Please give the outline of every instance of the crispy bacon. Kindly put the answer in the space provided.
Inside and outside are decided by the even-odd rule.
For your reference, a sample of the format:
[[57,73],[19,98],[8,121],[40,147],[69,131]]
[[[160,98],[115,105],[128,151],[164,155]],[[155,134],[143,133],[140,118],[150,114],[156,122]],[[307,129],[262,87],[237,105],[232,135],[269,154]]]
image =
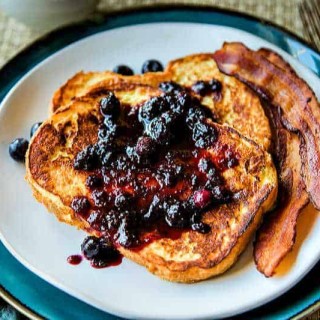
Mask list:
[[235,76],[240,80],[246,83],[254,90],[274,106],[279,106],[282,112],[281,123],[290,131],[299,133],[300,141],[300,155],[302,159],[302,173],[306,189],[315,207],[320,210],[320,110],[319,105],[314,93],[306,83],[293,72],[288,72],[272,63],[262,55],[249,49],[240,43],[225,43],[222,49],[217,51],[214,56],[220,70],[226,74]]
[[265,58],[275,65],[280,68],[285,72],[293,73],[296,77],[297,76],[294,70],[289,63],[288,63],[277,53],[269,49],[265,48],[259,48],[261,49],[257,50],[257,53]]
[[279,206],[270,214],[265,218],[262,225],[258,231],[254,245],[254,259],[258,270],[268,277],[272,276],[275,272],[276,268],[289,251],[291,251],[295,241],[296,229],[296,224],[299,214],[309,201],[307,192],[305,190],[305,186],[300,174],[301,166],[301,161],[299,155],[300,140],[297,134],[288,131],[282,126],[278,111],[274,108],[268,108],[266,105],[266,110],[269,115],[274,132],[274,143],[275,143],[273,155],[278,165],[279,183],[278,200]]
[[[300,141],[297,134],[287,131],[281,123],[280,111],[267,105],[265,109],[269,117],[274,133],[274,146],[273,155],[278,165],[279,179],[279,200],[280,206],[265,219],[263,224],[257,233],[254,248],[254,257],[258,270],[267,276],[272,276],[281,261],[292,248],[295,242],[296,228],[296,224],[299,214],[309,201],[308,197],[301,174],[301,160],[299,156]],[[281,56],[269,49],[258,49],[258,53],[263,56],[271,62],[285,71],[295,74],[295,72],[288,63],[283,60]]]
[[[278,100],[282,97],[277,97],[276,87],[270,82],[268,86],[260,87],[267,81],[273,81],[273,76],[267,73],[264,69],[258,70],[257,65],[253,68],[256,73],[264,74],[264,76],[257,77],[257,81],[246,73],[251,69],[249,68],[239,71],[237,63],[233,57],[232,63],[234,63],[232,69],[237,71],[230,72],[241,80],[247,83],[262,97],[269,102],[265,104],[265,109],[271,123],[274,133],[274,144],[273,155],[278,165],[279,181],[279,205],[274,212],[267,216],[257,234],[254,246],[254,257],[258,270],[268,277],[273,275],[277,266],[285,256],[292,249],[295,239],[297,218],[299,214],[309,201],[305,188],[304,182],[301,175],[302,165],[299,153],[301,146],[301,142],[297,134],[286,129],[282,122],[284,111]],[[288,63],[283,60],[281,56],[274,52],[267,49],[261,49],[256,52],[249,51],[243,45],[235,44],[237,46],[244,47],[244,52],[250,52],[250,58],[266,60],[265,65],[271,65],[287,77],[299,78]],[[216,54],[218,66],[228,64],[228,68],[231,68],[229,59],[223,60],[227,55]],[[246,60],[247,66],[250,66],[249,60]],[[230,45],[225,45],[223,50]],[[264,78],[263,82],[260,78]],[[270,102],[275,105],[270,105]]]

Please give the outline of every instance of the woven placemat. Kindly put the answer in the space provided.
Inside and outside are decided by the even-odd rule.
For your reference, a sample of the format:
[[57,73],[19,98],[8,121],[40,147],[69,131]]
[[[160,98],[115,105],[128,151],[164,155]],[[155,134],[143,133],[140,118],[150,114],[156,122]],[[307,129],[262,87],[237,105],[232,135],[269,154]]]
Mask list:
[[[299,7],[298,5],[301,0],[101,0],[97,10],[100,12],[111,12],[127,8],[132,8],[144,6],[151,6],[157,4],[190,4],[208,6],[213,6],[221,8],[229,9],[245,13],[268,20],[282,26],[309,41],[310,39],[304,34],[302,22],[299,15]],[[33,29],[33,30],[16,20],[5,15],[0,8],[0,67],[21,50],[29,44],[49,30]],[[307,318],[314,320],[320,319],[320,314],[317,312]],[[4,313],[0,312],[0,319],[3,319]],[[14,319],[15,315],[11,318],[9,314],[7,319]],[[3,306],[3,302],[0,301],[0,307]],[[22,319],[21,315],[17,317]],[[9,313],[13,311],[8,310]]]
[[[215,6],[221,8],[225,8],[254,15],[254,16],[269,20],[284,27],[300,36],[304,37],[302,23],[299,14],[298,4],[300,0],[236,0],[101,0],[97,11],[106,12],[110,12],[126,8],[130,8],[160,4],[182,4],[209,5]],[[44,30],[38,29],[33,30],[14,19],[9,17],[2,13],[0,8],[0,67],[23,48],[39,37],[44,34]]]

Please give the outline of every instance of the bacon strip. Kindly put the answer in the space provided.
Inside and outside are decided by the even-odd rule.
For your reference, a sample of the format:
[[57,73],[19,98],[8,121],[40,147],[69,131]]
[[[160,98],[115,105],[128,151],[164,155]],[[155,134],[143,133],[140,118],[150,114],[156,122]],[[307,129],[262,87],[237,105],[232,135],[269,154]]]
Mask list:
[[[274,143],[273,157],[278,165],[279,181],[279,196],[278,200],[280,204],[273,213],[267,216],[257,233],[254,248],[254,257],[258,270],[268,277],[273,275],[277,266],[292,248],[295,241],[297,219],[299,214],[309,201],[303,180],[300,174],[302,167],[299,151],[301,143],[297,134],[289,131],[285,128],[281,121],[282,109],[279,107],[271,106],[270,103],[265,103],[265,110],[270,120],[273,131]],[[266,59],[279,69],[287,76],[298,77],[295,72],[288,63],[283,60],[277,53],[267,49],[261,49],[253,55]],[[255,81],[249,85],[255,90],[264,98],[270,101],[270,92],[266,93],[265,88],[260,88]],[[218,65],[225,62],[218,60]],[[235,77],[239,74],[235,72]],[[261,69],[260,73],[265,71]],[[248,82],[246,78],[244,82]]]
[[261,49],[257,50],[257,53],[262,56],[268,60],[276,66],[280,68],[285,72],[295,74],[293,75],[297,76],[295,71],[291,66],[291,65],[284,60],[279,54],[269,49],[265,48],[259,48]]
[[[291,251],[295,241],[296,231],[296,225],[298,217],[303,208],[309,203],[308,197],[303,180],[300,174],[301,170],[301,160],[299,156],[300,141],[297,134],[287,131],[281,123],[279,111],[267,105],[266,110],[269,116],[275,137],[273,155],[278,165],[279,179],[279,200],[280,206],[266,218],[257,233],[254,248],[254,259],[259,271],[269,277],[273,275],[276,268],[289,251]],[[277,53],[267,49],[261,49],[257,52],[284,71],[295,74],[295,72],[288,63],[283,60]]]
[[307,192],[316,209],[320,210],[320,110],[319,105],[314,93],[306,83],[294,73],[290,72],[286,72],[269,61],[262,55],[249,49],[240,43],[225,43],[222,49],[216,52],[214,56],[220,70],[225,73],[236,77],[247,84],[275,107],[279,106],[282,112],[281,121],[284,126],[290,131],[299,133],[300,141],[300,155],[302,159],[302,173]]
[[289,132],[282,126],[278,112],[273,108],[266,107],[267,113],[270,113],[269,118],[274,129],[275,145],[273,156],[278,166],[279,180],[278,207],[264,219],[263,223],[256,235],[256,239],[254,245],[254,259],[258,270],[266,276],[269,277],[275,273],[275,269],[294,245],[296,233],[296,225],[299,214],[309,201],[307,192],[305,190],[305,186],[300,174],[301,166],[301,161],[299,155],[300,140],[297,134]]

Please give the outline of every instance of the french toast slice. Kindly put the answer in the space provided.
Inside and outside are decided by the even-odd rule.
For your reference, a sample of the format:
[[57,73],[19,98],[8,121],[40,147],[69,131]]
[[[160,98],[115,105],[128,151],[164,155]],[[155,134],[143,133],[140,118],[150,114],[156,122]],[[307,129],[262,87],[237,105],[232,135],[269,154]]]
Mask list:
[[[151,272],[164,279],[177,282],[192,282],[202,280],[224,272],[236,261],[260,223],[264,213],[272,208],[277,195],[277,175],[270,155],[255,142],[245,137],[231,127],[214,123],[211,119],[206,119],[206,128],[210,128],[217,138],[206,150],[206,156],[215,162],[223,164],[230,154],[236,155],[236,161],[232,165],[228,162],[220,174],[225,183],[225,187],[232,195],[230,202],[213,206],[203,213],[202,222],[210,227],[210,231],[203,233],[186,228],[181,230],[178,236],[172,237],[163,235],[139,248],[132,249],[117,243],[118,250],[126,257],[144,266]],[[77,98],[65,107],[58,110],[44,122],[31,140],[26,159],[27,174],[26,178],[32,188],[35,198],[42,203],[62,221],[82,229],[93,235],[100,236],[102,231],[94,228],[89,217],[78,214],[71,208],[74,197],[85,196],[93,204],[93,197],[85,182],[92,172],[74,169],[75,159],[81,150],[97,142],[98,128],[103,119],[99,109],[99,104],[109,91],[96,89],[82,97]],[[129,83],[119,83],[113,87],[109,87],[119,100],[123,114],[131,114],[152,97],[158,97],[162,94],[157,88]],[[180,181],[179,185],[164,189],[184,199],[192,187],[188,181]],[[142,184],[146,190],[145,197],[154,192],[154,183],[140,169]],[[111,180],[103,187],[109,194],[119,189],[128,189],[127,185],[118,185],[119,180]],[[124,169],[125,175],[130,174]]]
[[[225,123],[234,128],[247,137],[253,140],[267,150],[269,150],[271,142],[271,131],[269,123],[259,99],[250,89],[234,77],[230,77],[220,72],[211,53],[207,54],[197,54],[188,56],[169,62],[164,72],[148,73],[141,75],[127,76],[123,76],[110,72],[91,72],[87,73],[81,72],[77,74],[66,82],[63,86],[56,91],[52,100],[51,112],[55,112],[60,106],[65,106],[75,97],[79,97],[96,88],[107,88],[121,82],[141,84],[145,84],[157,88],[160,83],[173,81],[187,89],[201,100],[201,103],[209,108],[216,115],[218,123],[223,124]],[[203,82],[207,82],[213,79],[218,80],[222,85],[221,91],[217,92],[205,92],[200,95],[191,90],[192,86],[199,81]]]

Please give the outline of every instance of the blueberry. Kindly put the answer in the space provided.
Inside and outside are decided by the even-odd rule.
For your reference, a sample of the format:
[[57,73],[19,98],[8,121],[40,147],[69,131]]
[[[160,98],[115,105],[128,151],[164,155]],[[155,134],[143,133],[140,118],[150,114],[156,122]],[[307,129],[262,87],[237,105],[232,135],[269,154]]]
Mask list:
[[178,84],[172,81],[166,81],[168,82],[163,82],[159,84],[159,89],[164,92],[167,93],[172,93],[176,92],[183,91],[183,88]]
[[94,145],[89,145],[86,147],[76,155],[74,162],[74,168],[77,170],[81,170],[90,171],[98,167],[100,162],[97,153],[96,146]]
[[202,217],[202,213],[199,211],[195,211],[195,213],[193,213],[190,219],[191,229],[198,232],[205,234],[209,232],[210,232],[211,229],[209,225],[201,221]]
[[208,179],[211,184],[217,185],[222,183],[222,180],[220,176],[218,171],[213,163],[213,162],[208,159],[204,158],[201,158],[198,163],[198,167],[200,171],[200,172],[205,173]]
[[180,115],[186,112],[193,104],[197,104],[197,101],[195,100],[189,95],[185,92],[181,91],[183,92],[176,92],[172,94],[167,94],[163,95],[163,97],[167,103],[169,107],[170,110],[176,115]]
[[197,222],[199,223],[195,223],[191,224],[192,231],[193,230],[199,232],[203,234],[205,234],[209,233],[211,229],[209,225],[202,222]]
[[100,109],[101,114],[106,117],[107,116],[112,116],[112,117],[115,121],[118,117],[120,113],[120,102],[113,92],[108,92],[108,93],[105,97],[101,99],[99,103]]
[[213,198],[213,202],[218,204],[227,203],[231,200],[231,195],[229,191],[225,188],[223,186],[217,185],[219,186],[214,186],[211,191],[212,193]]
[[133,198],[131,194],[126,192],[120,192],[122,191],[118,192],[115,198],[114,203],[115,207],[119,209],[129,209],[129,206],[132,204]]
[[100,239],[93,236],[89,236],[85,238],[81,245],[81,250],[84,256],[89,260],[93,259],[94,257],[98,256],[100,249]]
[[197,107],[192,107],[188,109],[188,112],[186,118],[186,122],[189,128],[192,129],[193,129],[196,123],[201,122],[206,118],[213,118],[213,114],[209,109],[202,105]]
[[228,149],[229,150],[226,150],[224,155],[225,157],[222,162],[225,167],[227,168],[231,168],[239,164],[239,161],[236,155],[232,150]]
[[88,223],[89,223],[91,228],[100,232],[104,232],[108,230],[109,230],[107,221],[104,213],[103,213],[105,209],[103,208],[102,210],[98,210],[92,211],[90,213],[86,219]]
[[31,138],[41,125],[43,123],[41,122],[36,122],[38,123],[34,123],[31,128],[30,133],[30,138]]
[[135,147],[131,146],[127,146],[125,149],[126,154],[131,161],[136,161],[137,159],[137,154],[135,150]]
[[199,171],[203,173],[207,173],[211,167],[212,166],[212,162],[206,158],[203,157],[199,159],[198,165]]
[[108,230],[112,232],[113,232],[118,229],[121,223],[121,217],[118,211],[111,209],[113,210],[109,210],[105,215],[105,219],[107,223]]
[[175,94],[175,97],[178,105],[180,105],[182,109],[187,110],[193,106],[193,105],[197,105],[199,102],[195,99],[193,98],[185,92],[179,92]]
[[230,157],[227,162],[227,168],[231,168],[239,164],[239,162],[237,158],[235,157],[232,158]]
[[113,259],[115,256],[119,256],[119,252],[113,245],[111,241],[107,238],[100,238],[100,250],[99,255],[103,257],[107,260],[109,259]]
[[157,60],[148,60],[143,64],[141,73],[154,72],[159,72],[163,71],[163,67],[161,63]]
[[206,115],[203,109],[199,108],[195,108],[193,107],[188,110],[188,113],[186,118],[186,122],[189,128],[192,130],[196,123],[201,122],[204,118],[205,120]]
[[107,166],[111,164],[111,160],[113,155],[112,148],[112,146],[106,141],[99,141],[96,145],[96,153],[100,163],[101,163],[102,166]]
[[125,155],[119,155],[117,159],[111,164],[112,168],[113,168],[118,171],[121,170],[127,170],[129,169],[131,164],[130,163],[128,157]]
[[89,200],[84,196],[77,196],[75,197],[74,197],[71,203],[71,208],[77,213],[82,215],[86,215],[88,212],[91,206]]
[[164,119],[166,124],[169,124],[175,122],[176,118],[177,120],[176,114],[175,114],[171,111],[166,111],[168,112],[163,112],[160,117]]
[[163,97],[153,97],[145,103],[139,108],[139,113],[138,118],[140,122],[150,121],[154,118],[159,115],[163,112],[167,110],[168,110],[168,106],[166,102]]
[[190,218],[192,218],[192,216],[200,213],[200,212],[194,202],[194,198],[192,194],[187,200],[185,200],[183,204],[185,209],[188,213]]
[[93,266],[97,268],[102,268],[108,266],[109,266],[110,262],[114,261],[120,257],[120,253],[119,252],[112,244],[109,240],[105,238],[101,238],[99,242],[99,249],[98,254],[94,256],[91,260],[92,267]]
[[126,248],[131,248],[136,246],[139,244],[139,240],[137,235],[131,231],[125,229],[122,231],[117,233],[117,241],[119,244],[120,245]]
[[90,225],[91,227],[95,228],[95,224],[99,221],[100,216],[100,212],[98,211],[91,211],[86,219],[86,220]]
[[103,120],[105,121],[101,124],[100,125],[98,131],[98,137],[102,142],[102,140],[107,142],[111,144],[116,136],[118,132],[118,127],[111,118],[112,117],[107,117]]
[[122,220],[121,224],[115,236],[116,241],[122,246],[126,248],[128,248],[133,247],[137,245],[139,241],[138,237],[134,231],[134,230],[131,229],[130,226],[125,219],[123,220]]
[[223,180],[216,168],[212,166],[207,172],[207,177],[209,181],[213,184],[219,185],[222,184]]
[[139,137],[136,144],[134,148],[135,153],[139,156],[145,156],[150,155],[154,152],[156,148],[156,144],[154,140],[153,141],[150,137],[144,136],[140,136],[142,137]]
[[165,218],[166,223],[171,227],[182,228],[186,227],[189,223],[189,218],[186,211],[183,206],[182,202],[181,202],[177,200],[173,199],[167,203],[163,204],[166,211]]
[[188,200],[189,203],[193,203],[193,212],[190,217],[190,221],[191,225],[194,224],[201,222],[202,216],[202,215],[201,211],[195,209],[197,209],[197,208],[194,203],[194,198],[192,195]]
[[167,145],[169,142],[171,137],[170,126],[170,121],[168,124],[168,118],[164,115],[162,115],[162,116],[154,118],[148,125],[145,132],[149,137],[158,143],[162,145]]
[[215,79],[213,79],[209,81],[209,84],[211,91],[219,93],[219,91],[220,93],[222,89],[222,85],[221,82]]
[[198,81],[194,83],[191,89],[193,91],[201,96],[204,96],[211,93],[220,93],[222,88],[221,82],[215,79],[213,79],[209,81]]
[[128,210],[121,210],[120,214],[121,222],[126,224],[128,228],[134,229],[140,226],[141,220],[141,216],[140,212],[133,210],[131,209],[133,208],[128,208]]
[[93,200],[94,200],[95,205],[100,208],[104,208],[108,206],[110,199],[110,198],[106,192],[102,190],[94,190],[91,195]]
[[217,132],[215,128],[204,122],[198,122],[193,126],[192,138],[195,142],[195,146],[201,148],[207,148],[212,147],[213,143],[217,140]]
[[156,195],[155,194],[150,205],[146,213],[144,214],[143,219],[149,223],[158,220],[159,217],[161,212],[160,200],[158,196]]
[[111,174],[110,173],[110,169],[106,167],[102,167],[101,170],[102,175],[104,184],[109,185],[112,180]]
[[22,138],[17,138],[10,143],[9,148],[9,153],[11,157],[15,160],[20,162],[24,162],[25,161],[25,157],[29,144],[29,143],[26,139]]
[[99,188],[103,186],[103,179],[100,177],[95,175],[91,175],[87,177],[86,182],[86,186],[90,189]]
[[133,70],[129,67],[125,65],[120,65],[116,66],[113,70],[113,72],[126,76],[130,76],[134,74]]
[[191,88],[192,90],[193,91],[201,96],[203,96],[210,92],[210,87],[208,83],[204,81],[198,81],[194,83]]
[[156,178],[160,185],[164,185],[169,187],[173,187],[177,182],[179,176],[181,175],[182,171],[182,166],[174,164],[173,165],[165,166],[160,166],[158,170],[157,171]]

